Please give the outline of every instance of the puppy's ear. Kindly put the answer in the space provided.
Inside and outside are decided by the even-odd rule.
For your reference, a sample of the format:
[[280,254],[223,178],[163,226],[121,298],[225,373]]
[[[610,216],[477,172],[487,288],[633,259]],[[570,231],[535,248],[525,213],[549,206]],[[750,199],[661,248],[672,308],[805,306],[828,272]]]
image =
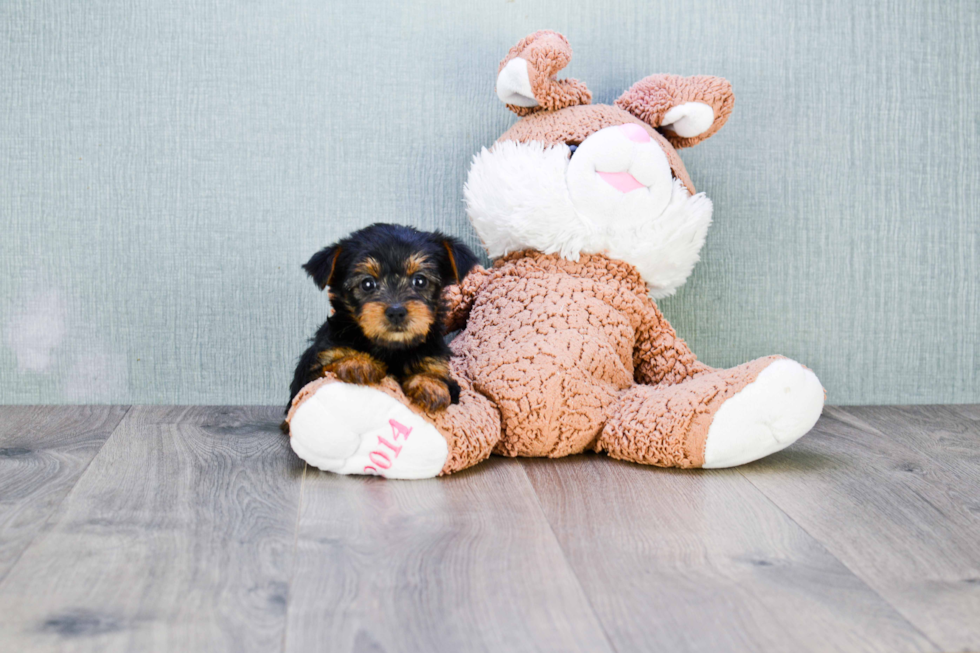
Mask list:
[[437,239],[446,254],[440,265],[440,273],[445,285],[458,284],[472,269],[477,264],[478,259],[474,252],[460,240],[439,234]]
[[302,266],[317,285],[322,290],[333,282],[337,269],[337,262],[342,250],[341,245],[333,245],[325,248],[316,253],[307,263]]

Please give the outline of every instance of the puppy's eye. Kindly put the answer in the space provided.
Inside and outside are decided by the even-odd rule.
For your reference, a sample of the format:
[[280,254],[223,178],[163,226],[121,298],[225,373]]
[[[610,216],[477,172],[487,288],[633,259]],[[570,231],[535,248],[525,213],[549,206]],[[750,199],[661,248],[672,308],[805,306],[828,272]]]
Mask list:
[[428,282],[427,278],[421,275],[415,275],[412,280],[412,284],[414,288],[419,289],[425,288],[427,286]]
[[367,292],[371,292],[375,290],[377,286],[377,282],[372,278],[367,278],[361,281],[360,287],[363,291]]

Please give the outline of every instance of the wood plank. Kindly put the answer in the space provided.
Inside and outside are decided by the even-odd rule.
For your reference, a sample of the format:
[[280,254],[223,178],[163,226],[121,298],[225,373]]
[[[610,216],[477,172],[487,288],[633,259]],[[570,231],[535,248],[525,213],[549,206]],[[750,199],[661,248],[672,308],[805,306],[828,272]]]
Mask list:
[[389,481],[330,475],[311,470],[305,484],[298,545],[297,566],[290,601],[286,651],[610,651],[600,627],[549,528],[519,462],[495,458],[467,472],[428,481]]
[[0,583],[33,540],[45,532],[49,519],[126,413],[127,406],[1,406],[0,411]]
[[[929,409],[867,411],[829,407],[812,433],[787,450],[741,469],[741,473],[937,644],[948,650],[980,649],[980,467],[977,463],[975,433]],[[894,411],[894,416],[879,431],[862,418],[875,419]]]
[[980,422],[980,404],[960,404],[956,405],[947,405],[945,408],[952,411],[958,415],[974,422]]
[[523,463],[556,535],[616,650],[680,651],[879,651],[891,653],[936,650],[934,645],[734,470],[670,470],[634,465],[592,454],[557,460],[530,460]]
[[[976,406],[966,405],[958,406],[923,405],[919,406],[857,406],[840,408],[838,418],[846,419],[863,429],[878,433],[897,441],[929,457],[963,482],[980,483],[978,476],[980,469],[980,414],[976,414]],[[980,514],[980,503],[976,508]]]
[[0,587],[0,632],[4,633],[4,650],[151,651],[267,651],[281,649],[302,468],[276,429],[281,416],[278,408],[209,408],[133,407],[68,496],[48,534],[28,549]]

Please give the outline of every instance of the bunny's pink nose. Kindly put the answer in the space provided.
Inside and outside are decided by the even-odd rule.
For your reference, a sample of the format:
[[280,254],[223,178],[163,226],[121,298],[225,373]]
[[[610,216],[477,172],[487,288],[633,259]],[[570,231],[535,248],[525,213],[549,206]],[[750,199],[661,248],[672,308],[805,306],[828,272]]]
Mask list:
[[622,124],[620,128],[629,140],[639,143],[645,143],[651,140],[649,134],[640,125],[633,123]]

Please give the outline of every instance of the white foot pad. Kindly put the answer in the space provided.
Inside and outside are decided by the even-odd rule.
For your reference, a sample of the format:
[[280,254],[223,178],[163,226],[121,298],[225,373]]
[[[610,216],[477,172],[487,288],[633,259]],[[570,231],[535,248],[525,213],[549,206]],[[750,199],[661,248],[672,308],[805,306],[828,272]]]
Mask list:
[[324,385],[300,405],[290,421],[290,441],[294,452],[306,462],[320,469],[341,474],[368,474],[401,479],[432,478],[440,472],[448,456],[447,442],[432,425],[390,396],[372,388],[337,382]]
[[821,414],[824,403],[824,390],[814,373],[792,360],[780,359],[766,367],[753,382],[726,401],[715,415],[708,432],[705,449],[704,468],[724,468],[745,464],[784,449],[808,432],[814,425]]

